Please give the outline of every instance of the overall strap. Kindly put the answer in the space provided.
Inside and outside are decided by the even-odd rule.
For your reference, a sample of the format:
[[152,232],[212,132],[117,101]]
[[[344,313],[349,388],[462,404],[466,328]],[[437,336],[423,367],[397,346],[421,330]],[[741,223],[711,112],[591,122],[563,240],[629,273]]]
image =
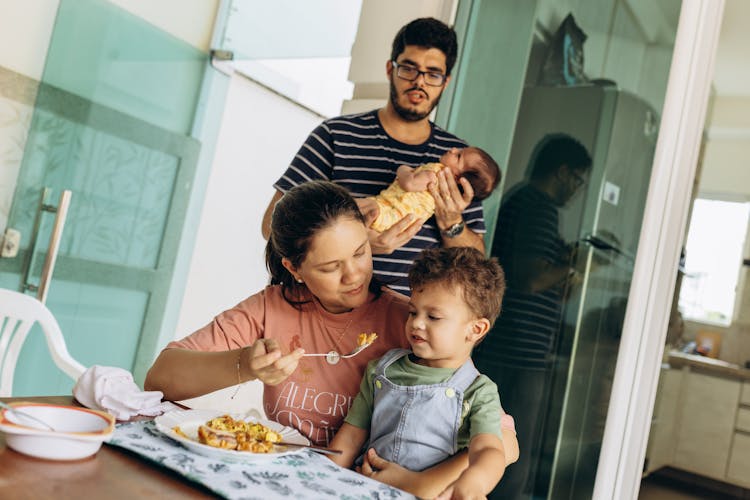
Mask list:
[[385,376],[385,370],[394,362],[410,353],[408,349],[396,348],[398,349],[393,349],[385,353],[378,362],[376,366],[375,373],[376,376]]

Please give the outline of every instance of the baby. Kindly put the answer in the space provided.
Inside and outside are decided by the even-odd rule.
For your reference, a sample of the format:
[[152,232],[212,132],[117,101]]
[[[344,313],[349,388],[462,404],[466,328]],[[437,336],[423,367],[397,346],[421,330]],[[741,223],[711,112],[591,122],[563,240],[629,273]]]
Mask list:
[[456,178],[463,177],[468,180],[474,190],[474,199],[480,201],[488,197],[500,181],[501,175],[499,167],[489,154],[477,147],[467,147],[463,149],[453,148],[441,156],[440,163],[428,163],[415,168],[403,165],[398,168],[396,179],[389,187],[373,198],[379,207],[378,215],[370,227],[379,232],[385,231],[408,214],[413,214],[419,219],[426,221],[435,212],[435,201],[427,189],[429,184],[436,181],[436,173],[447,167]]
[[499,481],[507,464],[517,458],[517,446],[512,419],[502,411],[496,384],[477,371],[470,358],[473,347],[487,334],[499,313],[505,288],[504,273],[495,259],[488,259],[478,250],[465,247],[426,249],[415,261],[408,275],[412,291],[405,333],[412,350],[395,349],[368,364],[360,389],[342,426],[329,446],[342,450],[344,454],[331,458],[341,466],[351,467],[365,445],[376,450],[379,456],[414,471],[425,470],[468,447],[469,465],[446,492],[461,497],[485,497]]

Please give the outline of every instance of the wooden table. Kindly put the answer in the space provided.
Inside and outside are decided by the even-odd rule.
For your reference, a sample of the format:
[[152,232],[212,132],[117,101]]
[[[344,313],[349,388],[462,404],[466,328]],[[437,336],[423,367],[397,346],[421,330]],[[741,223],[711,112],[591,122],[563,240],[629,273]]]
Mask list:
[[[141,498],[198,499],[216,498],[216,496],[195,483],[187,481],[177,474],[154,466],[125,450],[105,445],[92,457],[75,461],[52,461],[26,456],[6,447],[4,435],[0,432],[0,499],[92,499],[99,498],[132,500]],[[59,404],[74,404],[72,396],[53,397],[0,398],[3,402],[20,401],[29,401]]]
[[[315,500],[326,498],[336,499],[344,495],[359,498],[377,497],[411,500],[414,496],[334,464],[327,458],[308,450],[282,455],[267,461],[255,459],[239,462],[217,459],[194,453],[158,432],[150,419],[144,418],[117,427],[109,445],[105,444],[93,457],[76,461],[48,461],[26,456],[7,448],[4,439],[0,435],[0,499],[75,499],[101,498],[130,500],[144,498],[215,498],[214,493],[199,484],[207,480],[213,491],[229,498],[243,498],[249,495],[259,498],[285,497]],[[6,402],[22,400],[58,404],[74,404],[73,397],[3,398]],[[195,482],[190,482],[183,477],[191,477]]]

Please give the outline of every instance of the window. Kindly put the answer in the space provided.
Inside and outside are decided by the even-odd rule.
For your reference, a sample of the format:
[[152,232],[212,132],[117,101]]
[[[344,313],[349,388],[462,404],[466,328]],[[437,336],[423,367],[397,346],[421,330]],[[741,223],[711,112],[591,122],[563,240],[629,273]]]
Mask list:
[[739,274],[742,263],[750,211],[750,203],[696,198],[687,237],[685,269],[679,300],[679,307],[686,319],[728,326],[733,320]]
[[235,69],[279,93],[326,117],[339,115],[343,100],[352,98],[353,86],[348,80],[351,50],[355,39],[361,7],[361,0],[317,0],[313,2],[294,0],[230,0],[219,48],[233,51]]

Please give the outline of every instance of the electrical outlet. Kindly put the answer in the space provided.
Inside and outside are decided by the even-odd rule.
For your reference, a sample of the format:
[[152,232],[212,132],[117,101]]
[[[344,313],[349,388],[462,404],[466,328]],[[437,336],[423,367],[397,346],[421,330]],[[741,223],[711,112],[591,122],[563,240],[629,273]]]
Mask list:
[[11,228],[7,228],[0,243],[0,257],[5,258],[12,258],[17,256],[20,246],[21,235],[20,231]]

